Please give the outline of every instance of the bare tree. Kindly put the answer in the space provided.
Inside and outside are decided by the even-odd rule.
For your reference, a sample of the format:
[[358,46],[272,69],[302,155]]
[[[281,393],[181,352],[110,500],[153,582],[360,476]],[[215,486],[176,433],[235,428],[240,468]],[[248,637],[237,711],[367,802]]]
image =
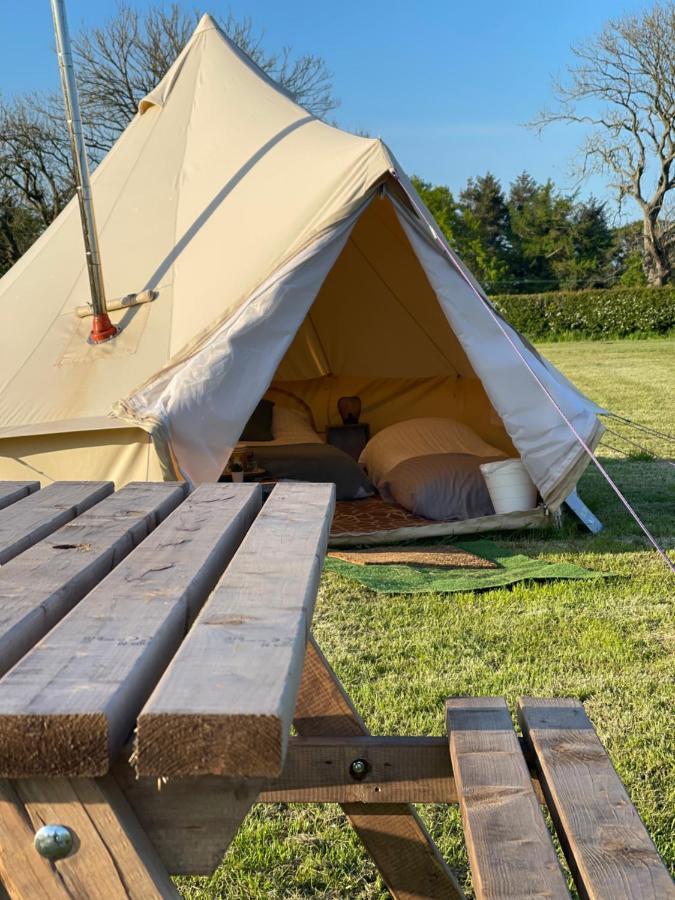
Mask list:
[[568,79],[555,83],[557,108],[543,111],[533,125],[540,129],[554,122],[570,122],[590,125],[591,129],[583,147],[583,173],[598,172],[611,176],[610,186],[616,190],[620,202],[626,197],[632,197],[641,209],[644,262],[649,283],[660,286],[668,282],[671,276],[670,248],[674,237],[672,222],[666,221],[666,205],[675,182],[675,4],[670,0],[642,13],[609,21],[598,36],[572,49],[577,62],[568,69]]
[[[197,10],[186,11],[178,4],[148,7],[141,13],[128,5],[120,4],[115,15],[101,26],[81,31],[73,43],[83,122],[92,163],[97,164],[136,113],[140,99],[160,81],[192,33],[201,15]],[[32,239],[55,218],[73,194],[74,186],[61,95],[29,94],[0,102],[0,239],[2,246],[0,273],[16,261]],[[237,20],[230,13],[218,22],[234,43],[250,56],[257,65],[311,113],[322,118],[338,105],[332,93],[331,77],[322,58],[313,54],[295,55],[289,47],[272,54],[263,48],[263,33],[255,29],[250,19]]]
[[[106,150],[126,126],[137,110],[139,101],[160,81],[194,30],[202,13],[196,11],[187,11],[177,4],[150,7],[141,14],[130,6],[121,4],[113,18],[101,26],[80,32],[75,42],[75,54],[82,110],[89,132],[89,142],[93,149]],[[331,77],[322,58],[311,54],[295,57],[289,47],[273,55],[263,49],[263,33],[255,30],[250,18],[239,20],[230,14],[219,20],[220,26],[236,45],[299,103],[321,119],[338,105],[332,93]]]
[[14,207],[23,206],[38,220],[43,228],[48,226],[69,200],[73,189],[73,178],[65,126],[50,115],[46,108],[47,102],[42,96],[33,94],[8,103],[0,102],[0,189],[4,202]]

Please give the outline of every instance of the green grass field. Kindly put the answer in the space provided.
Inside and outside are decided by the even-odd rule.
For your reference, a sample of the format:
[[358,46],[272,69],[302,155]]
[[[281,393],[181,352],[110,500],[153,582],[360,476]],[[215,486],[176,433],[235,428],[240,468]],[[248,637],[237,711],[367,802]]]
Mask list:
[[[621,576],[607,581],[529,584],[477,594],[394,596],[368,593],[333,575],[324,577],[313,631],[374,733],[443,735],[445,697],[452,695],[504,695],[513,708],[517,695],[575,696],[583,701],[621,777],[667,864],[675,864],[675,637],[672,578],[595,470],[585,473],[579,493],[607,526],[603,533],[594,537],[568,520],[558,532],[492,536],[504,545],[549,561],[566,560]],[[255,806],[219,869],[211,879],[180,879],[180,889],[187,898],[381,898],[389,895],[337,806]],[[675,339],[649,341],[559,343],[542,346],[541,350],[590,396],[611,410],[675,434]],[[612,451],[602,452],[610,470],[651,528],[675,559],[675,470],[655,462],[618,459]],[[457,807],[421,806],[421,812],[441,850],[472,896]],[[667,453],[666,443],[646,441],[651,449]]]

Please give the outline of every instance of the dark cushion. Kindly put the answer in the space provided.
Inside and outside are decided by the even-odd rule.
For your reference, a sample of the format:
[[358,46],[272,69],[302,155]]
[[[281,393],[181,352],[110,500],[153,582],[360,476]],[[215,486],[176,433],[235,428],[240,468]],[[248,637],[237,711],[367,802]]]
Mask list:
[[400,463],[390,470],[379,486],[380,493],[383,499],[395,502],[419,516],[436,521],[457,521],[494,515],[494,510],[486,484],[479,468],[481,464],[497,460],[505,457],[479,457],[468,454],[435,454],[411,458]]
[[352,457],[335,447],[325,444],[294,444],[255,448],[254,453],[257,463],[276,479],[315,482],[333,482],[336,486],[336,500],[362,499],[373,494],[374,489],[366,474]]
[[273,441],[272,423],[274,403],[268,400],[263,399],[258,404],[245,426],[240,439],[242,441]]

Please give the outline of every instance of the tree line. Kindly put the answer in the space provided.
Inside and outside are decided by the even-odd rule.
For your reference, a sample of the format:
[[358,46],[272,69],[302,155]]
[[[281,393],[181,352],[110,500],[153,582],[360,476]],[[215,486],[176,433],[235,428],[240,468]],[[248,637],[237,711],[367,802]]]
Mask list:
[[605,205],[594,198],[583,200],[558,190],[551,180],[539,183],[524,171],[510,184],[507,193],[492,173],[470,179],[456,198],[448,187],[432,184],[414,176],[413,183],[452,246],[487,290],[496,293],[520,293],[612,287],[616,285],[635,286],[646,284],[640,222],[612,228]]

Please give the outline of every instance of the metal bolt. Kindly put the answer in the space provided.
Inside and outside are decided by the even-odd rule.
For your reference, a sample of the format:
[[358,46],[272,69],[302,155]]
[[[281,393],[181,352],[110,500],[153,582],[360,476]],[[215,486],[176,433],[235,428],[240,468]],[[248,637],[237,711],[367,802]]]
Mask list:
[[351,762],[349,771],[352,778],[356,780],[362,780],[367,774],[370,768],[369,764],[366,759],[358,758]]
[[48,859],[54,860],[64,858],[71,853],[73,846],[73,838],[72,834],[68,828],[62,825],[56,824],[47,824],[42,827],[36,832],[34,840],[34,845],[40,855]]

